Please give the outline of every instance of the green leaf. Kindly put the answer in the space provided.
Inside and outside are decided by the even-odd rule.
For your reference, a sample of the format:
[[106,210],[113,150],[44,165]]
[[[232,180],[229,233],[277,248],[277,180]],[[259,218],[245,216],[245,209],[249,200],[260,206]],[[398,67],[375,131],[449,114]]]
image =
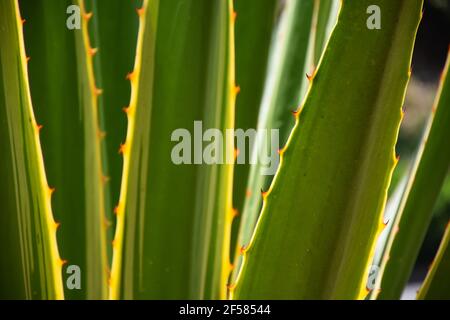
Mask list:
[[129,103],[131,90],[129,82],[126,78],[128,73],[133,69],[139,23],[139,18],[136,10],[142,6],[142,0],[125,1],[121,0],[86,0],[87,11],[94,13],[89,27],[92,46],[99,50],[94,61],[95,75],[99,86],[103,92],[99,98],[100,118],[100,126],[105,136],[103,164],[105,174],[107,178],[106,206],[106,215],[109,220],[113,220],[113,209],[119,199],[122,170],[122,158],[118,152],[119,147],[126,137],[127,118],[123,110]]
[[[275,16],[277,4],[277,0],[244,0],[246,1],[235,1],[236,21],[236,82],[241,89],[237,100],[236,109],[236,128],[241,129],[245,131],[256,128],[259,110],[262,97],[267,68],[269,51],[272,35],[272,31],[275,24]],[[238,150],[241,156],[245,154],[247,160],[242,164],[236,164],[235,169],[233,195],[233,202],[234,206],[238,212],[242,213],[243,206],[246,194],[247,183],[250,165],[249,166],[250,150],[247,145],[244,150]],[[240,214],[234,222],[231,248],[234,249],[236,246],[237,231],[239,230]]]
[[316,0],[315,5],[319,7],[316,10],[317,17],[316,26],[316,36],[314,50],[314,63],[318,64],[325,48],[330,35],[336,23],[340,5],[340,0]]
[[[298,106],[303,98],[307,88],[307,80],[306,73],[310,73],[313,64],[312,57],[312,49],[313,37],[312,26],[315,6],[313,0],[304,1],[289,1],[286,5],[274,37],[270,55],[270,60],[257,129],[262,130],[267,130],[267,137],[257,141],[253,147],[251,158],[257,154],[261,154],[262,150],[269,150],[271,129],[280,130],[280,147],[286,142],[289,133],[295,123],[292,113]],[[261,190],[267,190],[274,175],[263,175],[264,165],[259,161],[251,166],[244,205],[237,242],[237,251],[249,242],[262,206]],[[237,256],[232,278],[234,282],[240,268],[241,258]]]
[[[66,299],[103,299],[107,297],[108,264],[106,235],[107,229],[105,202],[105,175],[102,164],[102,136],[99,124],[98,96],[100,92],[94,74],[93,62],[95,51],[91,47],[87,28],[89,16],[85,10],[83,1],[21,0],[23,14],[27,21],[25,32],[27,52],[30,56],[30,83],[37,120],[43,127],[41,134],[44,157],[50,185],[56,189],[53,199],[53,207],[56,219],[61,225],[58,234],[58,241],[62,257],[67,261],[67,266],[74,265],[80,267],[81,285],[80,290],[65,288]],[[74,4],[81,8],[81,30],[70,30],[66,24],[68,17],[67,8]],[[73,273],[64,271],[64,278],[67,279]]]
[[[422,0],[362,0],[358,1],[343,1],[339,18],[317,72],[313,78],[306,101],[285,150],[282,150],[282,163],[269,192],[265,196],[263,210],[251,242],[244,252],[244,263],[232,298],[243,299],[278,298],[301,299],[352,299],[365,297],[368,265],[372,257],[376,238],[382,227],[382,217],[392,172],[396,161],[394,150],[402,115],[401,109],[409,76],[412,52],[416,33],[421,16]],[[378,5],[382,14],[382,29],[370,30],[367,26],[367,8],[371,5]]]
[[[111,285],[111,298],[140,299],[173,299],[188,298],[205,299],[224,298],[229,270],[229,240],[232,216],[232,192],[233,164],[183,164],[177,165],[171,155],[178,143],[187,143],[191,160],[201,155],[202,142],[196,144],[194,153],[190,148],[203,132],[194,133],[194,121],[202,120],[203,129],[218,128],[225,134],[225,129],[232,129],[234,125],[234,104],[236,92],[234,78],[233,18],[231,1],[189,0],[181,2],[172,0],[168,1],[146,0],[140,11],[140,24],[137,53],[134,70],[130,77],[132,88],[131,102],[128,110],[128,129],[127,138],[121,148],[124,156],[124,165],[121,195],[117,209],[117,225],[114,250]],[[230,156],[233,162],[234,147],[233,138],[225,137],[221,154]],[[192,139],[178,137],[171,141],[172,134],[178,129],[190,137],[193,132]]]
[[39,128],[34,116],[28,82],[27,66],[22,29],[22,19],[20,15],[18,1],[6,0],[0,3],[0,134],[2,140],[0,144],[0,153],[2,157],[0,164],[0,201],[2,205],[2,212],[0,216],[0,251],[3,257],[0,266],[0,299],[62,299],[64,295],[61,274],[63,262],[59,256],[56,240],[57,225],[53,218],[51,204],[52,191],[48,186],[43,160],[39,135]]
[[[398,212],[408,181],[408,175],[404,174],[402,178],[390,196],[384,211],[383,218],[384,227],[377,240],[374,256],[371,264],[367,282],[367,289],[370,291],[366,299],[373,299],[379,294],[378,290],[374,290],[377,284],[377,281],[380,276],[380,267],[382,263],[384,255],[385,255],[390,235],[393,231],[394,224],[393,223]],[[396,169],[399,170],[400,166],[400,161]],[[390,187],[393,188],[393,180]]]
[[450,270],[450,224],[449,224],[437,254],[436,258],[431,267],[423,285],[418,294],[418,299],[425,300],[450,300],[450,286],[448,274],[448,270]]
[[[380,270],[382,279],[376,288],[379,292],[378,299],[396,299],[400,298],[412,272],[421,247],[431,222],[433,210],[445,180],[450,164],[450,151],[448,147],[448,138],[450,134],[450,105],[449,101],[450,95],[450,81],[447,76],[449,61],[443,74],[441,86],[438,93],[434,107],[414,164],[411,170],[408,183],[404,193],[392,228],[394,231],[390,234]],[[428,289],[429,282],[422,292],[423,297]],[[432,273],[437,272],[433,269]]]

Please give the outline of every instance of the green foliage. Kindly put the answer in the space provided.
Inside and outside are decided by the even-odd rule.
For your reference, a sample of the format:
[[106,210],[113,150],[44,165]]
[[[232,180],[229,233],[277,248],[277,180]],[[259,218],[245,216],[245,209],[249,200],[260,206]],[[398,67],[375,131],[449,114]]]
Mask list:
[[[381,281],[376,291],[379,292],[378,299],[399,299],[411,274],[420,249],[431,222],[433,210],[444,182],[450,163],[450,151],[448,147],[448,138],[450,134],[450,104],[449,100],[450,94],[450,80],[447,76],[450,58],[442,75],[442,81],[431,116],[419,149],[416,160],[409,176],[409,180],[398,205],[391,232],[388,239],[381,266]],[[437,266],[433,266],[433,271],[420,295],[436,298],[449,295],[442,290],[435,292],[428,287],[449,285],[444,279],[438,279],[443,270]],[[444,254],[448,239],[443,242],[439,257]],[[431,280],[436,272],[438,268],[436,279],[439,283]],[[442,265],[446,263],[445,257]]]
[[448,271],[450,267],[450,229],[447,225],[447,229],[435,260],[432,265],[427,277],[424,282],[423,285],[418,294],[418,299],[431,300],[450,300],[450,283],[448,277]]
[[[354,299],[363,297],[366,290],[365,280],[375,240],[381,226],[381,216],[395,162],[394,148],[401,119],[401,109],[409,76],[414,39],[421,15],[422,1],[365,0],[354,2],[343,2],[338,22],[317,72],[311,79],[311,85],[304,105],[296,116],[297,122],[286,148],[281,151],[282,162],[270,190],[263,195],[264,204],[255,234],[244,252],[244,265],[237,282],[234,297],[238,299],[282,298],[287,299]],[[383,12],[383,28],[374,32],[366,27],[366,17],[359,14],[374,2]],[[362,41],[365,46],[351,46]]]
[[[58,0],[1,0],[0,5],[0,199],[2,207],[0,218],[0,299],[360,299],[368,297],[367,279],[371,263],[382,264],[375,291],[368,298],[398,298],[413,267],[450,162],[446,143],[449,135],[448,79],[444,77],[435,108],[414,165],[396,193],[387,197],[396,160],[395,150],[416,33],[421,16],[423,0],[284,0]],[[265,140],[243,150],[236,150],[235,137],[224,134],[229,129],[280,129],[280,164],[275,178],[260,174],[264,163],[248,164],[250,158],[269,146]],[[449,299],[448,252],[449,233],[448,229],[418,298]],[[216,129],[223,134],[223,142],[214,152],[227,161],[210,164],[194,160],[220,139],[216,136],[197,145],[194,139],[200,121],[203,130]],[[69,266],[80,267],[81,290],[70,288]],[[373,6],[381,9],[381,29],[368,28]],[[246,152],[246,165],[235,164],[237,152]],[[385,228],[382,216],[391,212],[396,219]],[[79,7],[79,28],[69,28],[68,18],[76,22]],[[175,163],[173,154],[180,156],[192,164]],[[382,245],[374,256],[377,239]],[[176,149],[183,144],[194,149]]]
[[[266,77],[269,51],[272,35],[272,30],[276,24],[275,10],[277,5],[277,0],[248,0],[244,1],[237,1],[235,9],[236,15],[236,39],[235,43],[236,59],[236,82],[240,89],[239,98],[236,104],[236,112],[235,127],[246,131],[256,127],[257,123],[257,115],[259,111],[264,89],[264,82]],[[237,164],[235,168],[233,188],[233,204],[238,214],[233,223],[231,248],[232,260],[234,256],[244,202],[247,194],[246,190],[250,166],[248,159],[244,164]],[[250,150],[247,149],[238,151],[244,153],[246,158],[251,159]]]
[[[234,59],[230,44],[233,40],[230,21],[232,17],[227,1],[218,2],[192,0],[184,2],[182,7],[175,1],[145,1],[139,14],[141,21],[135,65],[130,77],[132,89],[131,104],[127,110],[128,120],[128,132],[126,140],[121,149],[124,156],[124,166],[121,195],[116,212],[118,216],[112,272],[112,298],[165,298],[216,299],[225,297],[226,281],[229,272],[228,251],[232,212],[232,165],[175,165],[170,158],[172,145],[168,143],[172,133],[179,128],[192,128],[195,120],[202,120],[205,127],[222,129],[233,128],[235,91],[234,78]],[[233,141],[227,140],[223,152],[233,152]],[[177,10],[177,23],[173,23],[171,16]],[[190,57],[188,64],[185,57]]]
[[[56,220],[61,224],[58,234],[61,255],[67,261],[67,265],[78,265],[86,276],[81,278],[81,286],[85,290],[65,290],[66,298],[80,299],[84,298],[97,299],[107,298],[108,265],[106,236],[107,228],[106,212],[110,211],[105,202],[105,175],[102,163],[102,140],[99,126],[98,85],[94,77],[92,60],[94,56],[87,37],[87,16],[82,18],[82,30],[76,32],[60,26],[65,26],[67,17],[66,8],[71,5],[71,1],[31,0],[24,0],[20,2],[23,15],[27,22],[25,26],[25,38],[27,53],[31,58],[29,68],[31,93],[38,123],[43,126],[41,131],[42,147],[49,183],[55,190],[52,205]],[[55,78],[60,83],[55,91]]]
[[0,249],[2,253],[0,268],[0,299],[60,299],[64,297],[61,277],[61,268],[64,262],[59,258],[56,236],[58,224],[54,221],[51,206],[52,189],[48,185],[44,169],[39,136],[40,127],[35,120],[28,84],[27,63],[23,42],[22,21],[17,1],[1,1],[0,6],[0,75],[0,136],[2,140],[0,144],[2,159],[0,167],[1,186],[0,191],[0,201],[2,205],[2,213],[0,217]]
[[[264,83],[267,70],[267,63],[272,32],[275,22],[275,12],[277,0],[248,0],[246,1],[237,1],[235,10],[236,14],[236,82],[240,89],[239,98],[236,105],[236,128],[240,128],[244,130],[255,128],[257,123],[257,117],[263,93]],[[245,193],[246,183],[248,176],[249,164],[236,165],[234,189],[234,202],[237,209],[242,210]]]
[[[307,79],[305,74],[311,71],[312,65],[313,24],[314,8],[314,0],[292,1],[287,3],[274,35],[273,44],[270,54],[269,67],[260,108],[260,115],[256,128],[270,131],[274,129],[281,130],[281,144],[285,144],[289,132],[295,124],[291,112],[296,109],[305,93]],[[274,175],[267,176],[263,174],[263,164],[259,160],[250,170],[240,227],[237,240],[237,251],[249,242],[262,206],[261,190],[267,190]],[[250,157],[253,157],[268,149],[272,141],[267,137],[266,139],[257,140]],[[238,254],[236,258],[232,281],[236,279],[242,261]]]

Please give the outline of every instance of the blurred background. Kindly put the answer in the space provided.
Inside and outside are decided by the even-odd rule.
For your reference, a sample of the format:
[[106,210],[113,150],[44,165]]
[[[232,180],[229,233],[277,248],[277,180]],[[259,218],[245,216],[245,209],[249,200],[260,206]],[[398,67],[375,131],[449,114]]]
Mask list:
[[[408,168],[412,159],[412,155],[417,148],[423,132],[427,118],[431,110],[439,83],[440,76],[445,64],[450,41],[450,0],[425,0],[425,7],[423,19],[419,31],[413,61],[413,74],[408,91],[404,108],[406,113],[397,147],[397,152],[401,158],[399,165],[394,175],[393,191],[396,184]],[[413,299],[420,284],[423,280],[436,253],[447,224],[450,219],[450,173],[447,178],[437,204],[434,210],[434,218],[424,243],[408,288],[404,295],[403,299]],[[450,136],[448,145],[450,149]]]

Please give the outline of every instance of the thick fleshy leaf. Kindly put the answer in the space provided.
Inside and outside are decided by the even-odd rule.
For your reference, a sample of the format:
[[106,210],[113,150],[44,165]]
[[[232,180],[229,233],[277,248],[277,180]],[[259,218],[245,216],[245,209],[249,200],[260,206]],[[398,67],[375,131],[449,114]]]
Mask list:
[[418,294],[418,299],[429,300],[450,300],[450,283],[448,273],[450,269],[450,223],[447,227],[444,237],[439,249],[435,260],[432,265],[423,285]]
[[[450,61],[447,65],[442,75],[442,81],[431,116],[419,149],[416,160],[411,170],[408,183],[402,198],[383,257],[380,273],[381,278],[376,288],[378,299],[399,299],[410,277],[432,219],[433,210],[445,180],[450,164],[450,151],[448,144],[450,133],[450,80],[447,76]],[[439,266],[438,260],[430,275],[427,283],[421,294],[426,297],[430,285],[437,286],[445,283],[437,284],[431,280],[437,271],[437,281],[443,281],[439,276],[442,271]],[[430,297],[441,294],[432,290],[428,292]],[[445,251],[446,242],[444,241],[441,251]],[[440,252],[439,259],[445,254]],[[435,268],[439,268],[438,272]]]
[[209,143],[202,143],[203,130],[217,128],[222,133],[234,127],[234,103],[237,92],[234,81],[234,51],[232,1],[189,0],[181,2],[173,0],[146,0],[138,11],[140,18],[137,53],[133,72],[129,77],[132,87],[131,104],[126,110],[128,117],[128,133],[121,150],[124,156],[124,166],[120,200],[116,209],[117,222],[111,283],[111,298],[139,299],[146,298],[204,298],[209,299],[226,297],[226,281],[229,271],[229,239],[232,216],[232,194],[234,142],[232,137],[224,137],[222,146],[217,146],[214,161],[221,155],[231,159],[223,164],[207,164],[203,162],[203,148],[219,138],[210,137]]
[[[289,133],[295,123],[292,113],[298,106],[303,98],[307,88],[307,79],[306,74],[312,71],[313,63],[312,56],[313,42],[313,26],[314,9],[318,9],[313,0],[304,1],[288,1],[284,10],[273,40],[270,56],[269,67],[259,114],[257,129],[262,134],[262,138],[256,139],[250,158],[255,163],[251,166],[248,180],[244,205],[236,247],[237,251],[249,242],[261,209],[262,203],[261,190],[266,190],[270,184],[277,168],[278,154],[278,148],[270,148],[269,145],[279,141],[271,141],[272,130],[279,130],[280,148],[286,141]],[[232,280],[235,280],[241,266],[241,258],[237,254]],[[268,152],[272,157],[271,170],[264,164],[260,155],[267,156]]]
[[340,0],[316,0],[314,5],[318,6],[317,13],[316,30],[316,34],[314,46],[314,63],[318,64],[323,53],[330,35],[336,23],[340,6]]
[[[236,107],[236,123],[235,127],[245,131],[256,128],[266,75],[268,60],[269,49],[272,37],[272,32],[276,19],[276,10],[278,1],[274,0],[244,0],[246,1],[235,1],[236,23],[236,82],[240,89]],[[245,156],[246,160],[242,163],[237,163],[235,169],[233,195],[233,204],[238,213],[242,213],[243,205],[246,194],[247,183],[250,165],[249,162],[251,148],[247,145],[243,150],[239,150],[240,157]],[[235,243],[237,236],[241,215],[239,214],[233,225],[233,234],[231,247],[234,254]]]
[[0,153],[2,158],[0,162],[0,200],[1,204],[0,225],[0,252],[2,253],[0,265],[0,299],[62,299],[64,295],[61,274],[63,262],[59,256],[56,240],[56,233],[58,225],[53,218],[51,206],[52,189],[48,187],[39,137],[40,126],[36,123],[30,95],[27,66],[22,29],[23,20],[20,15],[18,1],[12,0],[0,1]]
[[[402,115],[401,109],[409,77],[412,52],[423,4],[421,0],[361,0],[357,1],[343,1],[339,18],[317,72],[312,78],[308,95],[286,148],[281,151],[282,157],[280,168],[270,189],[264,196],[264,206],[251,243],[244,250],[244,264],[232,297],[239,299],[257,298],[322,299],[354,299],[366,296],[366,279],[376,240],[383,226],[382,220],[389,184],[396,161],[394,150]],[[382,12],[381,29],[371,29],[376,17],[366,13],[373,4]]]
[[[37,120],[43,127],[41,133],[43,152],[50,185],[56,190],[53,199],[53,207],[56,220],[61,224],[58,234],[58,242],[62,256],[67,262],[63,276],[68,283],[65,287],[66,299],[102,299],[107,298],[108,267],[106,233],[107,227],[105,204],[105,176],[102,163],[102,134],[99,128],[99,119],[98,96],[101,92],[94,76],[93,60],[96,52],[91,46],[88,34],[88,24],[91,17],[85,10],[83,1],[20,0],[23,14],[28,23],[25,28],[25,36],[27,52],[30,56],[30,83]],[[78,13],[80,18],[80,29],[71,29]]]
[[94,60],[95,77],[98,85],[102,90],[102,94],[99,98],[100,118],[100,127],[105,137],[104,142],[104,154],[103,165],[107,183],[106,202],[107,206],[105,207],[107,218],[113,222],[113,209],[119,199],[122,169],[122,158],[118,152],[119,147],[126,137],[126,116],[123,111],[129,104],[131,90],[127,75],[133,68],[134,63],[139,23],[139,17],[136,10],[142,6],[142,0],[86,0],[87,11],[93,14],[89,27],[91,42],[92,46],[98,51]]

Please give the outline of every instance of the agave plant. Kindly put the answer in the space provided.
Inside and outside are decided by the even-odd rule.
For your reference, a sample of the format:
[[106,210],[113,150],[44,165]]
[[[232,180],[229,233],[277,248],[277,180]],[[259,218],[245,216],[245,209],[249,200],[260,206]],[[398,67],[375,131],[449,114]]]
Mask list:
[[[422,16],[423,0],[137,0],[1,0],[0,5],[0,200],[2,208],[0,216],[0,298],[28,299],[398,299],[406,286],[431,219],[432,211],[449,168],[450,102],[447,64],[425,134],[409,171],[391,197],[388,191],[398,159],[395,152],[418,26]],[[450,298],[450,233],[448,229],[419,295],[420,299]],[[263,138],[237,149],[235,130],[266,129],[278,131],[280,140]],[[264,162],[251,160],[279,143],[275,175],[263,175]],[[209,152],[215,162],[202,159]],[[195,141],[184,140],[191,132]],[[176,148],[186,142],[190,149]],[[176,153],[183,161],[173,161]],[[196,144],[196,133],[203,138]],[[244,154],[245,162],[236,161]]]

